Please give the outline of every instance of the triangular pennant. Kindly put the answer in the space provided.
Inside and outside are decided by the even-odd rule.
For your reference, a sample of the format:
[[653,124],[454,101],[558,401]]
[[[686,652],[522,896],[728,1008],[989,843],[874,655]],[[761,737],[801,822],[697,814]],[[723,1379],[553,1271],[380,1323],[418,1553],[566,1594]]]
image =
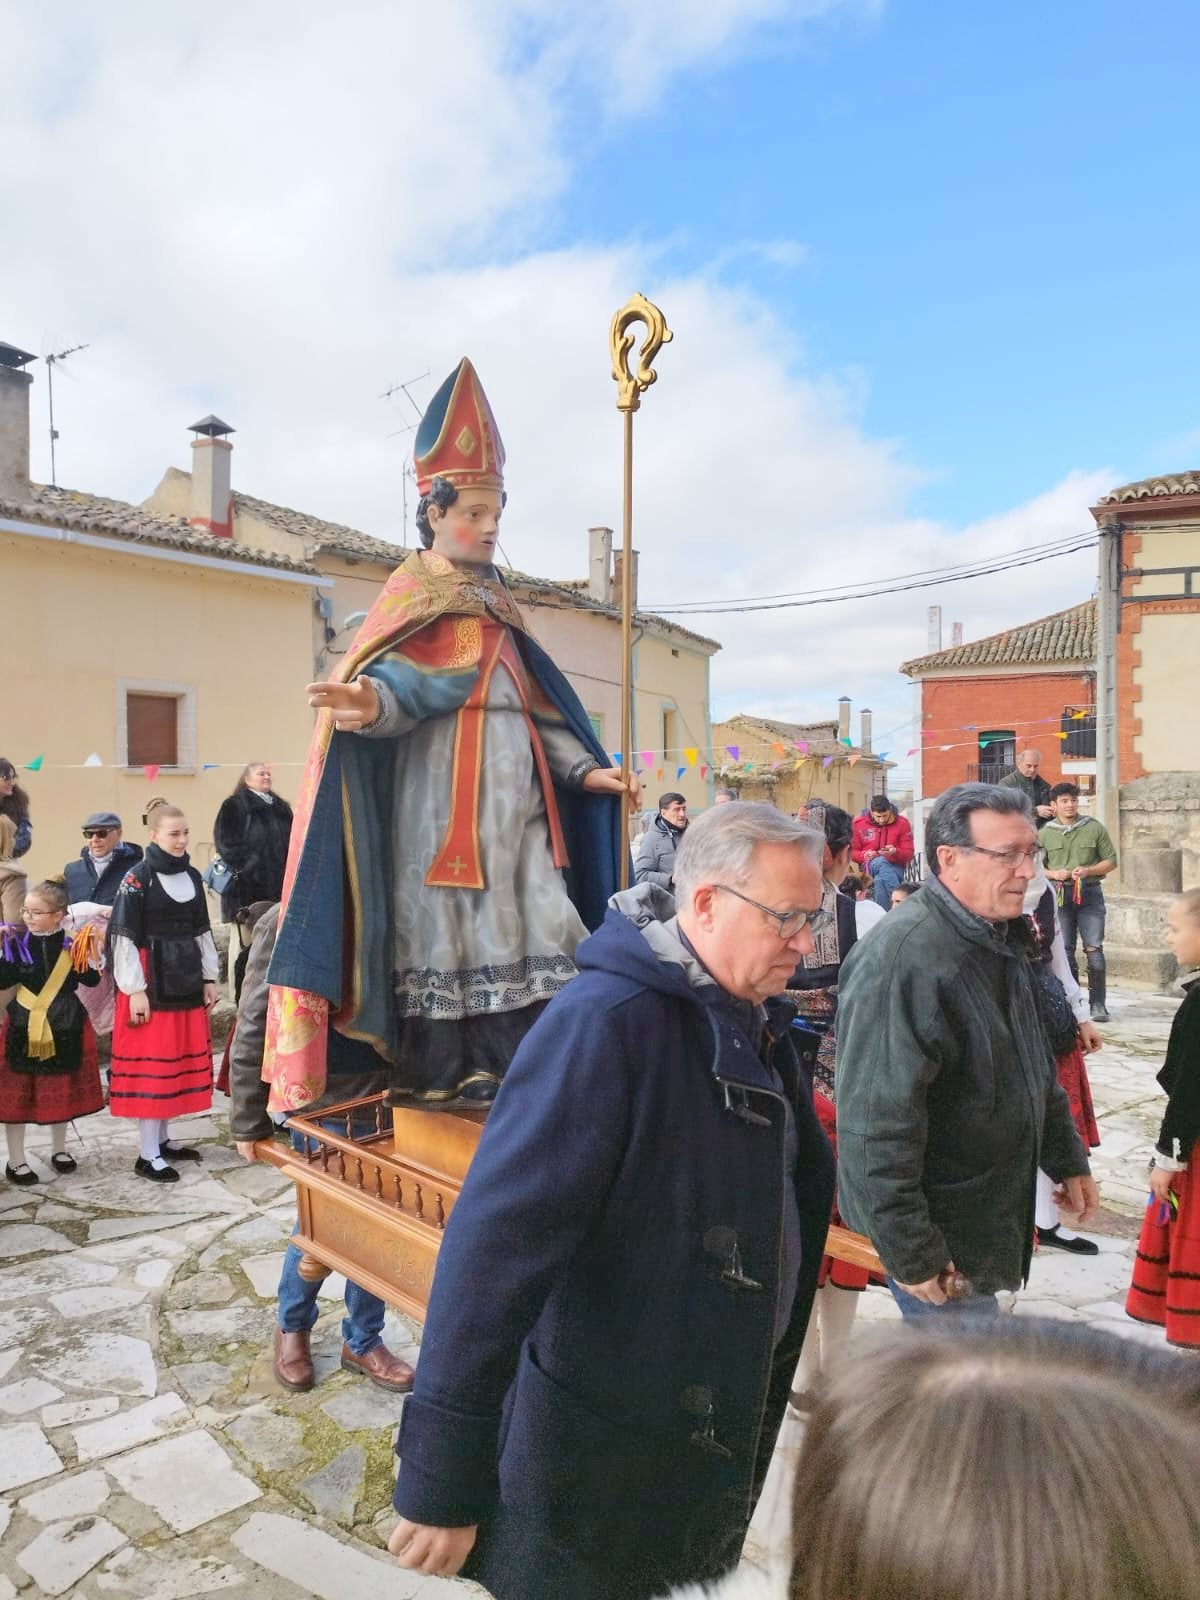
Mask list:
[[805,755],[808,753],[809,747],[807,742],[802,740],[794,741],[794,744],[796,750]]
[[103,763],[99,754],[93,751],[85,760],[83,764],[85,768],[103,767]]
[[688,765],[694,767],[697,763],[699,751],[694,747],[684,748],[683,754]]
[[772,746],[773,753],[780,756],[784,756],[784,745],[779,742],[774,742]]
[[740,747],[736,745],[726,747],[727,753],[730,759],[735,763],[739,762],[740,756]]
[[661,783],[663,779],[663,769],[659,768],[656,772],[656,781]]
[[857,753],[849,755],[848,762],[851,767],[855,767],[861,759],[861,755]]
[[944,744],[939,747],[939,750],[943,752],[951,750],[954,746],[951,744]]
[[832,764],[834,759],[833,756],[825,756],[822,761],[822,765],[823,769],[828,769]]
[[29,762],[25,764],[25,769],[32,772],[39,772],[42,768],[44,760],[44,755],[39,754]]
[[202,771],[216,770],[220,764],[214,763],[204,763],[202,767]]
[[610,759],[615,766],[619,766],[623,765],[623,758],[621,752],[610,752]]
[[911,756],[919,752],[919,747],[914,747],[909,749],[906,753],[907,756]]
[[676,778],[677,776],[677,781],[682,778],[687,770],[686,766],[681,766],[677,768]]
[[160,764],[147,764],[142,767],[143,774],[148,782],[153,783],[156,779],[160,771]]
[[852,747],[853,742],[851,738],[847,737],[842,737],[838,742],[844,746],[848,747]]
[[638,756],[646,770],[652,768],[654,763],[654,752],[646,750],[642,750]]

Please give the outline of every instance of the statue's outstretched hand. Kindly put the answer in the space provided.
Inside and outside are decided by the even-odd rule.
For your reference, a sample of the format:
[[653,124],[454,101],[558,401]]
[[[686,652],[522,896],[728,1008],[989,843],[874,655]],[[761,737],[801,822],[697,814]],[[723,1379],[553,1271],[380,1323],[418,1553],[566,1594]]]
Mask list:
[[346,731],[358,731],[376,720],[380,712],[379,697],[369,677],[360,677],[348,684],[329,682],[308,684],[306,691],[310,707],[329,710],[338,729]]
[[595,768],[584,777],[582,786],[586,792],[606,794],[627,795],[630,812],[638,810],[640,802],[641,785],[636,775],[631,773],[627,779],[620,768]]

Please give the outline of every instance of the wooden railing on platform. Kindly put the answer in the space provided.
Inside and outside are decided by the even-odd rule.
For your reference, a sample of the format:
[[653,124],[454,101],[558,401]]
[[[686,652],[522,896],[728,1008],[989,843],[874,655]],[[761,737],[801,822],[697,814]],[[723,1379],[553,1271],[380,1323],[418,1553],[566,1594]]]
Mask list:
[[[296,1184],[298,1224],[294,1240],[306,1256],[300,1271],[315,1278],[334,1269],[418,1320],[423,1320],[442,1232],[457,1199],[483,1119],[482,1114],[399,1112],[394,1117],[379,1095],[292,1117],[288,1128],[306,1136],[308,1147],[301,1152],[274,1140],[256,1144],[257,1156],[281,1169]],[[881,1275],[884,1269],[869,1239],[840,1225],[829,1226],[826,1253],[849,1264]],[[337,1132],[325,1125],[337,1121]]]

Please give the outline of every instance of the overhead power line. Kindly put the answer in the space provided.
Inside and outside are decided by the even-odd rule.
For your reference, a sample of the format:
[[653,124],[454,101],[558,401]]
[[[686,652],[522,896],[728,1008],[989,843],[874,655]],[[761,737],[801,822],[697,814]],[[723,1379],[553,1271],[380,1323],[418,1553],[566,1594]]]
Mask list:
[[647,605],[645,609],[659,615],[714,615],[778,609],[788,609],[876,598],[918,589],[964,581],[1050,560],[1096,546],[1099,538],[1081,534],[1052,545],[1034,546],[989,560],[942,569],[930,569],[925,573],[906,574],[857,588],[846,586],[796,593],[789,597],[781,596],[718,602],[682,602],[676,605]]

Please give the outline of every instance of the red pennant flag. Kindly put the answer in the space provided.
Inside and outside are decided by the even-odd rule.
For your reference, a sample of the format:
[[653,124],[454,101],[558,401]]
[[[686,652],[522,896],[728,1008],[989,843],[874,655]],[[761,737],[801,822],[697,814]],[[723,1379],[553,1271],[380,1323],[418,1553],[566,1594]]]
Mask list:
[[148,782],[153,783],[156,779],[160,771],[160,764],[148,764],[143,766],[142,770],[145,777]]

